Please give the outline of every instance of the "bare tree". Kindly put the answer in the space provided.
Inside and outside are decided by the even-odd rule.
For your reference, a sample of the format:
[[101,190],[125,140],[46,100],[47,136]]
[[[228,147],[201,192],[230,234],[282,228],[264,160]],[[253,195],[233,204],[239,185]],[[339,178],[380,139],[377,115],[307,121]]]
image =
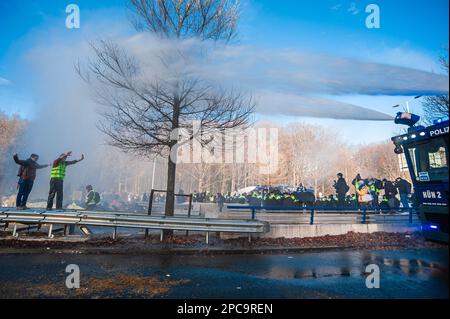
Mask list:
[[138,30],[144,30],[154,32],[165,38],[175,37],[176,38],[197,37],[203,40],[224,40],[228,42],[236,36],[236,30],[239,17],[239,3],[235,0],[130,0],[130,6],[136,14],[136,18],[134,22],[135,26]]
[[11,117],[4,114],[0,111],[0,195],[6,188],[6,183],[2,183],[4,178],[4,163],[6,154],[9,152],[11,147],[12,147],[23,131],[27,123],[23,120],[18,117],[14,116]]
[[[88,71],[84,73],[78,68],[79,74],[89,82],[97,81],[96,90],[99,101],[108,107],[101,114],[103,119],[98,127],[109,137],[110,144],[123,150],[145,156],[157,154],[167,157],[178,145],[177,138],[173,136],[174,130],[182,130],[189,135],[188,143],[196,138],[203,146],[212,141],[207,135],[213,130],[223,130],[245,126],[254,108],[253,99],[237,92],[218,89],[196,77],[170,68],[172,60],[170,56],[153,57],[160,59],[170,74],[165,74],[164,79],[146,76],[142,65],[116,44],[106,41],[101,41],[93,47],[96,58],[88,64]],[[229,0],[130,0],[130,7],[136,14],[135,25],[138,30],[145,30],[157,34],[164,39],[182,39],[194,37],[198,39],[229,42],[236,34],[239,7],[237,1]],[[174,197],[176,174],[176,160],[168,160],[167,181],[166,216],[174,216]],[[200,125],[200,131],[194,132],[192,124],[196,120]],[[185,57],[175,48],[176,59],[183,61]]]
[[14,141],[17,137],[20,131],[22,130],[25,123],[24,121],[17,117],[10,117],[4,114],[0,110],[0,156],[3,156],[7,149]]
[[407,175],[402,173],[399,166],[398,156],[392,151],[391,142],[387,141],[388,142],[377,143],[361,146],[353,156],[358,165],[358,173],[360,173],[366,177],[373,177],[381,179],[386,178],[390,180],[393,180],[398,177],[407,177]]
[[[425,112],[424,120],[427,124],[431,124],[433,120],[437,117],[449,116],[449,94],[445,95],[442,95],[426,97],[423,104],[424,114]],[[448,48],[447,50],[447,54],[440,57],[440,63],[443,69],[448,75],[449,71]]]
[[[408,179],[408,173],[400,171],[398,156],[392,150],[392,143],[389,141],[364,145],[348,145],[344,140],[334,133],[328,132],[326,127],[297,123],[280,127],[279,160],[279,171],[270,175],[261,175],[257,164],[248,163],[223,165],[219,164],[182,164],[177,166],[177,178],[184,181],[182,189],[186,191],[203,191],[212,193],[234,191],[248,186],[261,185],[285,185],[296,186],[302,184],[326,195],[334,193],[333,183],[338,172],[342,172],[349,183],[358,172],[365,178],[373,177],[379,179],[385,178],[392,180],[400,176]],[[273,122],[256,125],[256,127],[277,127]]]
[[[176,130],[183,130],[188,137],[188,141],[195,139],[203,146],[211,142],[210,134],[217,130],[221,131],[245,126],[248,122],[254,108],[252,98],[237,92],[216,89],[199,79],[187,76],[179,77],[175,80],[147,79],[141,76],[141,67],[137,61],[127,56],[125,52],[116,45],[102,40],[99,45],[95,47],[96,59],[88,64],[88,76],[79,70],[80,74],[90,82],[94,79],[98,101],[107,107],[101,114],[103,118],[99,125],[100,130],[108,136],[110,144],[125,151],[145,156],[155,154],[167,157],[171,151],[178,145],[178,138],[172,134]],[[173,216],[176,169],[176,160],[168,160],[166,216]],[[193,122],[199,123],[200,131],[194,131]]]

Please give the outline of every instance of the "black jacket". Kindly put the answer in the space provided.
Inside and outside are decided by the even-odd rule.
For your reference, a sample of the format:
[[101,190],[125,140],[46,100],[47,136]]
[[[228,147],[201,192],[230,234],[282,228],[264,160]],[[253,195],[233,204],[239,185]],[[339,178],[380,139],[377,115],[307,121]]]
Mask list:
[[391,197],[392,197],[398,194],[396,186],[391,182],[390,181],[386,181],[384,186],[385,194],[386,196]]
[[34,161],[30,158],[26,160],[20,160],[16,154],[13,158],[16,163],[20,166],[18,174],[18,178],[19,177],[24,180],[29,180],[34,181],[36,177],[36,170],[48,167],[50,165],[40,165],[36,162]]
[[334,186],[336,190],[336,193],[339,194],[344,195],[349,191],[349,187],[346,182],[344,178],[340,177]]
[[411,185],[407,180],[401,179],[394,185],[397,187],[400,194],[410,194],[411,192]]

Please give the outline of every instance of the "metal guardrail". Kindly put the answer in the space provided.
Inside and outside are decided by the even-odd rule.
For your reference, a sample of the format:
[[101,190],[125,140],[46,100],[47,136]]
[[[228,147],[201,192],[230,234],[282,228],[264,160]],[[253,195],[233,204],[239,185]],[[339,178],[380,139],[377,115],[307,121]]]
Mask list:
[[[407,212],[407,218],[408,224],[413,224],[414,216],[417,215],[413,208],[380,209],[369,208],[365,207],[358,208],[350,207],[324,207],[280,206],[256,206],[234,205],[227,205],[227,208],[231,210],[247,210],[251,211],[251,219],[255,221],[257,212],[262,212],[271,214],[284,213],[290,213],[294,214],[305,213],[309,215],[309,224],[312,225],[317,224],[315,220],[319,215],[321,219],[329,219],[330,222],[342,222],[345,217],[350,220],[356,220],[357,223],[363,224],[376,222],[383,218],[383,223],[386,223],[386,219],[390,219],[393,222],[398,216],[400,221],[404,222],[405,215],[398,215],[402,212]],[[346,217],[352,214],[357,216]],[[390,213],[394,211],[395,213],[390,216]]]
[[269,223],[255,220],[229,220],[194,218],[168,217],[158,217],[134,214],[116,213],[105,211],[98,211],[94,212],[88,211],[26,211],[2,210],[0,213],[0,222],[5,224],[14,223],[13,236],[17,236],[17,223],[26,224],[36,224],[38,225],[49,224],[49,237],[52,238],[53,225],[65,225],[65,227],[70,225],[85,226],[104,226],[114,228],[113,238],[117,237],[117,228],[121,227],[126,228],[141,228],[146,230],[153,229],[161,230],[161,240],[163,230],[197,231],[206,232],[206,239],[209,243],[209,232],[219,232],[242,233],[252,234],[253,233],[264,233],[269,231]]

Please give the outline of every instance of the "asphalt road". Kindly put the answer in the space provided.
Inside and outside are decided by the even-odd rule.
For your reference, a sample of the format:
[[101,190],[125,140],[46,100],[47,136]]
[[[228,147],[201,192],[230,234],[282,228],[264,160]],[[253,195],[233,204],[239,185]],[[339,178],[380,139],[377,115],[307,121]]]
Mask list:
[[[65,289],[66,265],[75,264],[80,267],[80,287],[92,278],[110,278],[118,274],[159,278],[164,285],[165,280],[182,281],[161,294],[152,297],[157,298],[361,298],[448,298],[448,251],[444,249],[428,250],[360,251],[344,251],[320,252],[286,255],[227,255],[205,256],[172,255],[168,256],[152,255],[91,255],[69,254],[14,254],[0,255],[0,297],[5,298],[12,297],[19,292],[24,297],[56,297],[45,290],[52,285]],[[380,289],[370,289],[366,287],[366,267],[370,264],[377,264],[380,270]],[[123,297],[127,298],[146,297],[129,288],[124,291],[108,291],[82,297]],[[36,291],[40,287],[48,287],[41,289],[37,296]],[[61,295],[61,297],[69,297],[72,295]]]

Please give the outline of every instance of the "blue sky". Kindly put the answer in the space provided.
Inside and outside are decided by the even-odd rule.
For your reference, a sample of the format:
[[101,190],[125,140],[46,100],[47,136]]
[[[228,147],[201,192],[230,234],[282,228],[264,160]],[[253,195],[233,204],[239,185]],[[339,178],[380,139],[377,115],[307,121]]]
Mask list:
[[[448,46],[449,0],[395,0],[373,0],[369,1],[349,0],[323,0],[319,1],[295,0],[245,0],[242,4],[242,15],[238,45],[274,52],[273,57],[278,57],[280,52],[301,53],[303,57],[326,56],[325,62],[333,59],[333,67],[344,62],[350,65],[354,61],[355,77],[360,67],[372,70],[372,63],[394,66],[386,80],[389,85],[395,72],[405,72],[404,78],[414,70],[441,73],[437,60],[444,47]],[[134,34],[128,20],[129,11],[125,10],[126,0],[23,0],[19,1],[0,1],[0,110],[10,114],[15,113],[33,120],[41,106],[36,93],[39,89],[34,68],[28,67],[24,61],[29,61],[31,52],[37,47],[46,46],[46,40],[53,45],[60,42],[81,41],[96,34]],[[315,97],[364,107],[387,114],[394,115],[391,105],[404,101],[417,92],[429,92],[432,87],[422,87],[415,83],[404,83],[392,91],[379,88],[383,78],[379,78],[372,89],[348,90],[345,86],[354,86],[354,81],[342,77],[334,78],[342,69],[320,70],[321,77],[330,76],[333,81],[342,81],[341,85],[324,90],[321,82],[304,87],[294,83],[285,83],[277,89],[278,98],[282,89],[289,88],[284,94],[292,94],[301,89],[302,96]],[[354,140],[352,133],[355,127],[364,133],[355,139],[359,142],[384,140],[396,129],[391,122],[338,120],[306,117],[290,114],[286,109],[286,114],[282,114],[277,118],[281,122],[303,121],[330,126],[340,132],[347,140]],[[65,8],[70,3],[78,4],[81,11],[81,30],[68,33],[64,27]],[[365,7],[371,3],[379,4],[381,15],[381,29],[367,29]],[[267,111],[259,113],[259,118],[274,120]],[[261,90],[267,93],[268,88],[261,84],[249,81],[247,86],[260,85]],[[306,73],[309,78],[315,77],[314,68]],[[420,112],[420,103],[415,103],[415,111]],[[288,100],[280,97],[280,103]],[[424,77],[423,82],[431,83]]]
[[[306,44],[301,40],[309,39],[308,44],[316,48],[333,47],[338,50],[342,49],[342,40],[355,40],[365,45],[378,46],[383,43],[394,45],[407,44],[418,49],[428,50],[432,52],[439,50],[448,37],[448,12],[449,2],[445,0],[434,0],[430,1],[414,0],[343,1],[337,0],[305,1],[277,1],[265,0],[255,2],[254,28],[262,32],[255,32],[246,40],[264,43],[268,36],[274,45],[289,46],[302,46]],[[365,6],[372,3],[378,4],[381,11],[381,28],[376,30],[370,30],[365,27],[364,22],[366,17]]]

